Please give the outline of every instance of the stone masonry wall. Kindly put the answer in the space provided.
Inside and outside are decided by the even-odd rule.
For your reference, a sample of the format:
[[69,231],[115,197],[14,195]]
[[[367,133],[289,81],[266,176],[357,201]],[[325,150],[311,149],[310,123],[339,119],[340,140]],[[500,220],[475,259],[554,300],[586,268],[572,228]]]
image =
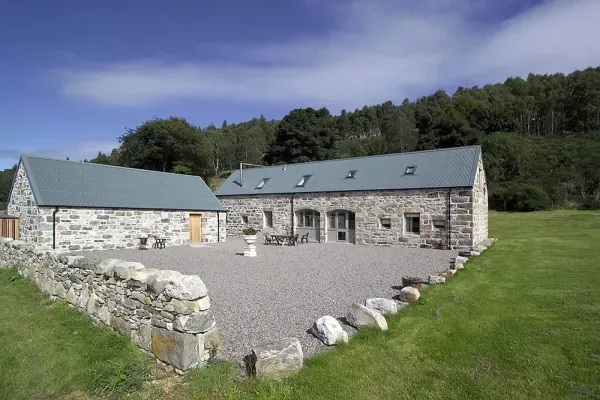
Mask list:
[[487,239],[488,239],[488,194],[487,183],[481,155],[480,155],[473,193],[473,225],[474,244],[478,244]]
[[216,355],[221,345],[221,335],[210,309],[211,304],[205,285],[199,277],[194,275],[184,275],[175,271],[147,269],[140,263],[111,259],[96,263],[79,256],[65,256],[56,251],[46,249],[42,246],[0,238],[0,268],[15,267],[21,275],[34,281],[42,291],[55,300],[64,300],[97,323],[108,326],[132,340],[137,346],[179,371],[184,371],[204,364]]
[[201,238],[204,243],[226,241],[226,213],[219,213],[220,223],[217,219],[217,212],[176,211],[170,210],[145,210],[135,209],[129,210],[115,209],[69,208],[60,207],[53,218],[54,208],[37,206],[24,169],[19,166],[8,206],[9,214],[20,217],[21,239],[27,242],[39,244],[51,249],[53,241],[53,233],[52,222],[55,217],[55,232],[56,248],[72,250],[96,250],[122,248],[132,248],[139,245],[139,238],[150,234],[167,238],[166,246],[189,244],[189,214],[202,214]]
[[7,207],[7,211],[9,215],[20,217],[20,239],[29,242],[37,242],[38,235],[41,235],[41,225],[44,220],[37,205],[24,168],[21,162],[16,172],[11,193]]
[[[355,213],[356,231],[355,229],[356,244],[377,245],[395,245],[413,247],[432,247],[440,241],[440,230],[433,227],[433,220],[447,220],[449,189],[424,189],[417,190],[364,191],[298,194],[294,196],[294,212],[304,209],[317,210],[321,215],[320,237],[322,242],[326,241],[327,223],[326,213],[336,210],[347,210]],[[222,196],[218,199],[228,211],[228,230],[230,235],[239,236],[243,227],[253,227],[264,232],[290,233],[292,221],[291,208],[292,195],[259,195],[255,196]],[[469,188],[450,190],[451,224],[451,244],[458,248],[467,248],[474,245],[473,236],[474,223],[473,190]],[[415,213],[420,214],[420,235],[405,233],[405,215]],[[273,211],[273,229],[265,228],[263,224],[263,210]],[[389,218],[391,222],[391,229],[381,227],[380,218]],[[248,224],[243,223],[243,216],[247,216]],[[293,226],[297,226],[296,215]]]

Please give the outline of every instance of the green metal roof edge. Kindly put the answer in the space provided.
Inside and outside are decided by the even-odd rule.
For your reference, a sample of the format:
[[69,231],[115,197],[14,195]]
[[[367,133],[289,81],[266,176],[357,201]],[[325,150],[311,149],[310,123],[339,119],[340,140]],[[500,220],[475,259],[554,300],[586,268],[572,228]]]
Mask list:
[[[35,201],[37,206],[43,206],[43,197],[42,197],[34,177],[34,174],[30,173],[31,166],[29,164],[29,156],[25,155],[21,155],[20,160],[22,164],[26,174],[28,181],[30,187],[33,193]],[[17,176],[18,168],[15,174],[15,180]]]
[[468,146],[471,147],[475,147],[476,149],[476,155],[474,158],[474,165],[473,163],[471,174],[473,187],[474,187],[476,183],[476,179],[477,169],[481,155],[482,152],[480,144],[475,146]]
[[[185,176],[199,179],[207,190],[213,195],[221,207],[221,209],[182,209],[176,211],[203,211],[226,212],[227,211],[218,200],[217,196],[215,194],[201,177],[196,175],[185,175],[159,171],[147,170],[136,168],[125,167],[102,164],[88,163],[76,161],[66,160],[50,157],[40,156],[21,154],[20,161],[23,165],[31,188],[35,198],[37,206],[44,207],[64,207],[77,208],[77,207],[61,205],[43,204],[39,201],[42,197],[35,181],[29,171],[30,168],[28,158],[34,158],[77,164],[90,164],[94,166],[100,167],[124,169],[150,173]],[[147,209],[158,210],[177,210],[173,208],[148,208]],[[16,172],[11,187],[11,191],[9,197],[12,195],[12,187],[17,176]],[[81,208],[95,208],[93,207],[78,207]],[[113,207],[113,209],[117,209],[119,207]],[[112,207],[104,207],[108,209]],[[132,209],[130,208],[122,208],[125,209]],[[140,209],[146,209],[146,208],[137,208]]]

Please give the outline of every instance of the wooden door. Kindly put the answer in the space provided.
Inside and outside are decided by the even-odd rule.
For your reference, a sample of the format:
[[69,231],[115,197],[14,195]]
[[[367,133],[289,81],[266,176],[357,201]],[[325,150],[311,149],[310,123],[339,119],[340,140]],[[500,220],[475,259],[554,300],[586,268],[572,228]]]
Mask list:
[[190,242],[193,243],[201,243],[201,215],[199,214],[190,214],[189,224],[190,238]]

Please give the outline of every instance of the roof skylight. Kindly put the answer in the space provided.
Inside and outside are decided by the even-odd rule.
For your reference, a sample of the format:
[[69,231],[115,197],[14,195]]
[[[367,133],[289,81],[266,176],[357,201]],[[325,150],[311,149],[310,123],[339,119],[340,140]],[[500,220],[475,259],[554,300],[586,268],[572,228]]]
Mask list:
[[414,175],[417,167],[415,166],[407,166],[405,170],[405,175]]
[[256,187],[256,189],[262,189],[265,185],[270,179],[271,178],[263,178],[260,182]]
[[241,187],[243,187],[243,183],[237,180],[235,180],[232,182]]
[[296,187],[304,187],[310,179],[313,176],[311,175],[304,175],[301,179],[297,184]]
[[347,174],[345,178],[347,179],[351,179],[355,178],[355,176],[357,172],[357,170],[350,170]]

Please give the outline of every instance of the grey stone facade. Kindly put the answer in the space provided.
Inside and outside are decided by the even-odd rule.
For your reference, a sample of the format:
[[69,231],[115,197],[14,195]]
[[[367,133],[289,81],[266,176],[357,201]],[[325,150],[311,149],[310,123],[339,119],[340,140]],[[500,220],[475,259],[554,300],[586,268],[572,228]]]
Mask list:
[[97,263],[80,256],[62,256],[59,250],[47,250],[42,246],[0,238],[0,268],[15,267],[21,275],[34,281],[42,291],[55,300],[65,300],[70,305],[91,318],[95,323],[109,326],[132,341],[136,345],[161,361],[183,371],[206,363],[216,355],[221,345],[221,335],[210,309],[211,304],[207,289],[201,279],[194,275],[184,275],[176,271],[147,269],[140,263],[109,259]]
[[43,245],[51,249],[54,241],[56,248],[72,250],[96,250],[122,248],[132,248],[139,245],[139,238],[150,234],[167,238],[167,245],[180,245],[190,243],[189,222],[190,214],[201,214],[201,238],[203,243],[226,241],[226,213],[189,211],[162,210],[122,209],[64,208],[38,207],[23,167],[19,164],[8,205],[8,213],[20,217],[20,238],[24,241]]
[[[218,196],[223,206],[228,210],[227,221],[229,235],[240,236],[243,228],[252,227],[261,230],[261,233],[274,233],[289,234],[294,226],[294,232],[298,232],[298,210],[315,210],[320,214],[319,237],[320,242],[328,241],[328,213],[337,210],[346,210],[355,214],[355,243],[369,245],[395,245],[413,247],[432,247],[439,243],[442,230],[436,227],[433,223],[447,223],[450,204],[450,244],[456,248],[466,248],[471,247],[487,238],[487,191],[482,163],[480,158],[476,181],[472,188],[331,192],[288,195]],[[407,232],[406,219],[408,214],[419,215],[420,226],[418,234]],[[271,211],[273,218],[273,228],[265,226],[264,211]],[[381,222],[390,221],[389,228]]]

